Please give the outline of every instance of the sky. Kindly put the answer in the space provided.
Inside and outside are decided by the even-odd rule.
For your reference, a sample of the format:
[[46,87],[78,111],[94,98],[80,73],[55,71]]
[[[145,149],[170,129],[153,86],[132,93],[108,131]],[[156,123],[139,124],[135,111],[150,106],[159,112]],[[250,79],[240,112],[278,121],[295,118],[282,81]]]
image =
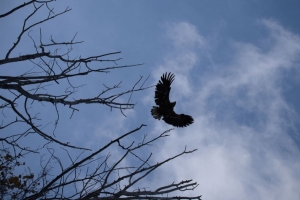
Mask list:
[[[167,164],[143,181],[143,184],[154,187],[159,183],[167,184],[193,178],[199,185],[195,190],[180,194],[195,196],[201,194],[203,200],[278,199],[294,200],[300,198],[300,97],[299,93],[300,79],[300,2],[296,0],[281,1],[277,0],[228,0],[218,1],[214,0],[118,1],[58,1],[53,5],[56,12],[68,6],[73,10],[41,27],[46,38],[54,37],[59,41],[70,40],[77,31],[77,40],[85,42],[74,47],[74,55],[87,56],[122,50],[120,65],[145,63],[141,66],[112,72],[108,75],[101,74],[83,78],[77,84],[87,84],[77,95],[91,96],[101,89],[103,83],[115,84],[123,80],[122,89],[127,90],[142,76],[146,77],[150,75],[147,85],[155,85],[163,73],[170,72],[175,73],[175,80],[172,85],[170,99],[177,102],[174,112],[192,115],[195,123],[185,128],[174,128],[167,139],[162,140],[146,150],[154,153],[153,162],[161,161],[181,152],[187,146],[188,150],[199,149],[192,154],[183,156]],[[143,124],[148,124],[141,134],[157,135],[173,127],[152,117],[150,111],[154,103],[154,87],[133,95],[132,101],[137,103],[134,110],[125,111],[126,118],[117,110],[111,111],[103,106],[82,106],[79,113],[69,120],[70,110],[62,114],[60,125],[56,133],[58,138],[95,150],[108,141]],[[5,19],[0,19],[0,29],[1,39],[0,55],[3,59],[8,49],[16,39],[16,35],[21,28],[22,22],[20,18],[27,15],[27,11],[22,11]],[[24,35],[24,41],[12,55],[34,52],[31,41]],[[16,4],[10,1],[3,1],[0,9],[0,13],[10,10]],[[21,69],[14,69],[0,68],[0,74],[15,73]],[[40,30],[36,28],[30,33],[37,36]]]

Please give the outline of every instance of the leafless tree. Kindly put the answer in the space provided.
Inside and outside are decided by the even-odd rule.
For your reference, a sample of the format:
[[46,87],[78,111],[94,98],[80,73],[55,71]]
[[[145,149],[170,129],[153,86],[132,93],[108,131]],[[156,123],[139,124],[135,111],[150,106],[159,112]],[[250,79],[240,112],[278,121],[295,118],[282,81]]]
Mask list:
[[[32,0],[24,3],[1,15],[0,20],[4,20],[7,16],[16,14],[23,9],[30,10],[15,41],[0,62],[1,71],[10,68],[15,69],[14,74],[0,73],[0,107],[2,114],[0,128],[0,139],[2,147],[0,161],[0,191],[1,199],[139,199],[200,199],[201,196],[190,197],[178,196],[171,196],[172,192],[179,192],[193,189],[197,187],[197,183],[190,180],[183,181],[150,189],[138,184],[149,174],[164,164],[182,155],[193,153],[197,149],[191,150],[184,149],[181,153],[156,163],[151,162],[152,152],[147,156],[141,156],[138,152],[159,140],[168,136],[169,130],[151,138],[145,134],[139,139],[130,140],[129,137],[140,131],[146,125],[142,124],[137,128],[126,133],[112,140],[95,151],[56,139],[55,135],[61,115],[61,106],[67,106],[71,111],[70,118],[79,111],[79,106],[83,104],[97,104],[106,106],[111,109],[117,109],[124,115],[124,110],[133,109],[135,105],[132,101],[132,94],[152,87],[144,85],[148,78],[140,77],[131,88],[120,91],[121,81],[112,86],[104,85],[97,95],[89,98],[84,98],[76,94],[84,85],[77,85],[79,78],[98,73],[106,73],[115,70],[140,66],[142,64],[128,65],[118,65],[119,58],[114,58],[121,52],[114,52],[86,57],[72,55],[73,47],[83,42],[76,40],[77,32],[70,41],[57,42],[51,35],[48,42],[43,37],[43,25],[54,19],[72,10],[68,7],[58,12],[54,12],[54,0]],[[46,128],[48,124],[34,107],[40,109],[44,107],[52,107],[56,114],[51,131]],[[26,168],[21,174],[18,169],[26,164],[26,159],[28,155],[38,156],[40,160],[40,170],[32,172],[30,168]],[[33,45],[33,51],[23,54],[17,52],[23,37],[29,38]],[[39,139],[43,144],[36,147],[28,146],[28,135]],[[125,159],[136,159],[131,166],[126,166]],[[57,153],[58,148],[64,152],[68,162]],[[45,13],[44,18],[40,19],[36,17],[38,13]],[[38,30],[38,37],[33,37],[31,31]],[[120,154],[116,155],[111,154],[112,149],[117,149]]]

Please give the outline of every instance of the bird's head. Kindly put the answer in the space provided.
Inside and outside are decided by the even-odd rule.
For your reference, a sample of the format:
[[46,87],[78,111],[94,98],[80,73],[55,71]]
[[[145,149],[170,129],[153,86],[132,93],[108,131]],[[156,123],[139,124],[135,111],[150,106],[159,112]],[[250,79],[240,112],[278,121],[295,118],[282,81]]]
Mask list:
[[176,101],[172,102],[171,101],[172,108],[174,108],[176,104]]

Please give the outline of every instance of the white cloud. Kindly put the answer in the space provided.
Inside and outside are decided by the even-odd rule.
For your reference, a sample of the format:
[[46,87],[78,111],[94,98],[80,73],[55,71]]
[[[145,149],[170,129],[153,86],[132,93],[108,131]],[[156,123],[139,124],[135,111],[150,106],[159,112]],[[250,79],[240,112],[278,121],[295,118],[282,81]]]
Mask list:
[[[190,75],[197,63],[197,51],[200,45],[205,43],[205,39],[199,34],[193,25],[186,23],[173,24],[168,33],[174,33],[173,39],[174,47],[185,46],[179,51],[169,52],[164,63],[155,70],[155,77],[159,78],[162,73],[169,70],[175,73],[177,78],[172,91],[177,100],[185,96],[191,98],[186,98],[184,104],[195,106],[187,109],[195,119],[195,123],[184,129],[177,129],[171,132],[171,137],[160,146],[158,160],[169,157],[183,150],[185,144],[190,148],[198,148],[197,152],[174,161],[162,170],[163,178],[167,174],[166,182],[179,181],[192,178],[200,184],[197,191],[190,194],[203,194],[204,199],[275,199],[299,199],[300,193],[297,188],[300,184],[300,153],[295,143],[288,133],[288,128],[299,119],[298,115],[292,110],[284,98],[281,90],[283,71],[296,67],[295,62],[299,61],[300,51],[300,40],[298,36],[286,30],[275,21],[263,20],[262,24],[270,31],[270,46],[264,51],[252,44],[240,43],[236,42],[230,65],[225,63],[226,69],[205,77],[201,83],[201,88],[193,87],[195,91],[191,91]],[[191,62],[182,62],[185,57],[188,61],[187,55],[191,55]],[[189,63],[187,68],[179,68],[181,63]],[[156,124],[164,122],[158,120]],[[190,35],[192,39],[186,36]]]
[[191,84],[188,78],[188,76],[198,61],[199,57],[196,52],[197,50],[205,48],[205,41],[203,37],[198,32],[195,26],[190,24],[186,22],[182,22],[177,24],[175,23],[170,24],[166,24],[166,35],[167,39],[170,39],[171,43],[174,48],[174,52],[169,52],[166,56],[163,63],[159,66],[157,68],[153,73],[155,80],[160,79],[161,75],[166,72],[172,72],[176,75],[175,79],[177,80],[173,83],[173,88],[177,88],[171,91],[171,99],[173,95],[186,97],[191,95]]
[[175,47],[176,48],[189,48],[203,46],[205,43],[204,38],[200,35],[198,34],[197,29],[195,26],[189,23],[185,22],[182,22],[178,23],[168,24],[166,25],[167,29],[167,33],[168,37],[172,39],[172,43]]

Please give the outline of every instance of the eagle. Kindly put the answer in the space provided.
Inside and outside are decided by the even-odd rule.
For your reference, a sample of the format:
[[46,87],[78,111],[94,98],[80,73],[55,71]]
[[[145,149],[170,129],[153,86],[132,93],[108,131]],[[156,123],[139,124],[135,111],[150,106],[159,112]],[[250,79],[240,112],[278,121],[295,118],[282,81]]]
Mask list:
[[161,79],[156,86],[155,97],[155,102],[157,106],[153,106],[152,110],[151,108],[151,113],[154,118],[160,120],[163,116],[163,120],[167,123],[176,127],[185,127],[193,123],[194,120],[191,116],[183,114],[177,114],[174,112],[174,108],[176,104],[176,101],[170,103],[169,96],[171,88],[170,86],[174,80],[175,79],[175,75],[170,72],[167,72],[161,76]]

